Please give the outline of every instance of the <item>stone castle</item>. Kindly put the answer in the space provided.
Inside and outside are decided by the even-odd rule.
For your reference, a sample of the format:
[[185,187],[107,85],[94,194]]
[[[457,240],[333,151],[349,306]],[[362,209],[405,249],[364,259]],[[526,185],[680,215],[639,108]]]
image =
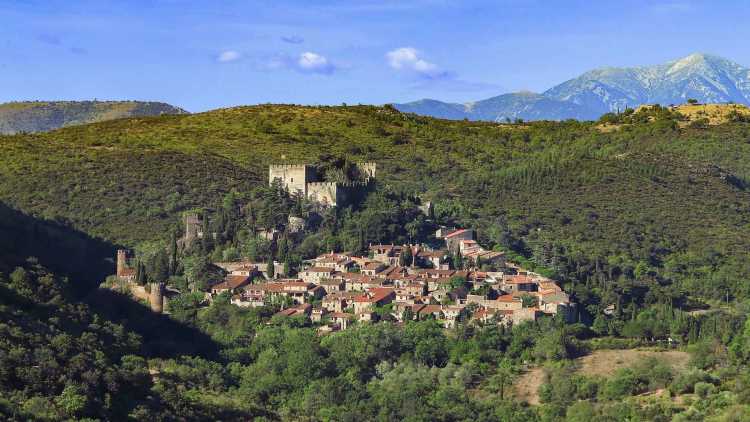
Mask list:
[[346,204],[355,194],[368,186],[375,178],[376,164],[371,162],[356,163],[356,168],[360,176],[360,181],[346,183],[338,182],[327,182],[321,181],[314,166],[306,164],[294,165],[286,164],[269,166],[269,185],[273,184],[275,180],[280,180],[284,187],[291,193],[297,193],[310,200],[325,206],[334,206]]
[[121,249],[117,251],[116,270],[116,277],[121,280],[126,282],[127,287],[135,298],[148,302],[150,307],[153,312],[160,313],[164,312],[165,298],[164,300],[165,287],[164,283],[155,283],[157,282],[148,283],[148,288],[138,285],[135,278],[135,270],[127,265],[128,257],[128,252]]

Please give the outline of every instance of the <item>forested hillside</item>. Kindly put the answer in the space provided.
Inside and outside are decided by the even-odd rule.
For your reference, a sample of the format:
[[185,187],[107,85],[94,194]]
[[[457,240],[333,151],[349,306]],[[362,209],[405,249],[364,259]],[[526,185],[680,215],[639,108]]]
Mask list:
[[[482,242],[513,248],[555,268],[563,277],[582,281],[627,278],[660,283],[674,279],[684,281],[682,288],[717,298],[747,294],[742,281],[749,272],[745,260],[750,240],[748,180],[750,176],[750,127],[743,121],[708,127],[679,127],[677,117],[667,112],[646,118],[631,118],[616,131],[602,131],[593,123],[566,122],[507,125],[445,121],[402,114],[390,108],[261,106],[212,111],[204,114],[120,120],[64,129],[46,134],[7,136],[0,141],[0,201],[41,218],[63,222],[78,230],[113,243],[131,245],[160,238],[181,211],[215,204],[229,191],[245,192],[264,181],[267,164],[283,162],[323,162],[343,159],[377,161],[379,180],[397,190],[433,200],[443,218],[478,227]],[[699,282],[703,277],[717,278],[716,285]]]
[[[750,126],[742,115],[725,122],[688,122],[671,110],[655,107],[603,117],[602,122],[544,122],[508,124],[445,121],[400,113],[389,107],[330,107],[254,106],[205,113],[115,120],[43,133],[0,137],[0,200],[13,209],[0,208],[0,331],[0,415],[9,419],[91,417],[144,420],[202,419],[245,420],[469,420],[693,420],[736,417],[748,412],[750,329],[745,319],[750,292]],[[346,162],[373,161],[378,165],[376,188],[359,205],[324,212],[315,232],[284,252],[298,259],[370,242],[423,240],[424,218],[415,210],[418,201],[432,200],[438,222],[477,229],[480,242],[555,278],[579,305],[578,324],[566,325],[556,318],[545,318],[511,327],[462,325],[447,331],[431,320],[394,324],[366,324],[321,338],[306,320],[275,317],[276,308],[239,309],[221,295],[209,307],[199,307],[202,295],[183,288],[168,317],[151,314],[146,308],[108,291],[72,295],[98,275],[74,271],[79,264],[93,270],[119,244],[162,255],[178,229],[183,211],[198,209],[215,217],[207,231],[219,233],[185,257],[169,283],[187,286],[186,276],[215,255],[219,260],[256,245],[237,227],[248,214],[262,223],[284,220],[298,204],[266,183],[267,164],[308,162],[335,167]],[[572,358],[600,348],[658,344],[670,337],[691,354],[690,370],[679,372],[660,361],[641,362],[608,378],[576,374]],[[514,399],[511,388],[527,365],[547,366],[539,407]],[[667,398],[641,396],[656,391],[668,391]],[[68,251],[91,246],[90,255]],[[69,253],[74,268],[59,259]]]

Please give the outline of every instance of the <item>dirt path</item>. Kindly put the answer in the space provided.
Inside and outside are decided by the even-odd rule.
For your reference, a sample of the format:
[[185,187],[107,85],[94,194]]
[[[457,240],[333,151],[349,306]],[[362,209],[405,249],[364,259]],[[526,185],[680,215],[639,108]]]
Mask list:
[[[664,351],[633,349],[626,350],[599,350],[575,360],[577,367],[577,372],[587,375],[610,376],[618,369],[631,366],[642,358],[655,357],[669,364],[677,371],[681,371],[687,367],[689,356],[686,352],[678,351]],[[543,367],[528,368],[529,369],[516,380],[514,387],[516,397],[533,405],[539,404],[538,389],[544,382],[545,376]]]

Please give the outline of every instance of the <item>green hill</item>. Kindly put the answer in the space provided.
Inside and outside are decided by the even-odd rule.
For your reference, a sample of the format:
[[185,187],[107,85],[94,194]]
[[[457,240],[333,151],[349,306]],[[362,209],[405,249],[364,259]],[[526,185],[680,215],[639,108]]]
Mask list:
[[[740,263],[750,249],[750,195],[746,189],[750,172],[750,146],[747,142],[750,127],[745,123],[729,123],[707,129],[681,128],[669,113],[623,125],[618,131],[602,133],[594,123],[546,122],[518,125],[448,121],[402,114],[392,109],[366,106],[341,107],[254,106],[219,110],[198,114],[124,119],[68,128],[48,133],[0,137],[0,200],[37,217],[58,221],[113,243],[130,245],[165,237],[165,229],[177,222],[176,216],[186,209],[216,205],[229,190],[243,192],[264,181],[268,163],[329,161],[339,158],[374,161],[378,164],[378,180],[392,188],[433,200],[441,217],[480,228],[480,240],[491,246],[505,243],[568,276],[586,279],[600,273],[604,278],[633,277],[636,271],[654,278],[679,277],[691,280],[716,276],[716,270],[728,264],[732,269],[721,281],[734,292],[745,291],[739,280],[749,270]],[[722,298],[725,293],[714,288],[706,294]]]
[[40,132],[52,130],[63,127],[136,116],[155,116],[165,114],[186,114],[186,111],[168,104],[157,102],[129,101],[31,101],[27,102],[13,102],[0,104],[0,133],[5,134]]
[[[389,107],[325,107],[259,106],[219,110],[200,114],[131,118],[65,128],[47,133],[0,136],[0,417],[9,420],[95,418],[117,420],[404,420],[561,420],[567,415],[614,420],[624,414],[643,420],[668,419],[680,413],[701,417],[747,412],[750,324],[742,325],[750,289],[750,192],[750,125],[740,120],[714,125],[680,125],[680,116],[658,106],[616,116],[605,131],[598,123],[560,122],[506,125],[438,120],[399,113]],[[98,282],[115,247],[167,239],[183,211],[211,207],[219,216],[243,202],[228,201],[265,183],[268,163],[292,162],[339,163],[343,160],[377,162],[378,189],[359,210],[326,214],[326,229],[305,239],[349,230],[330,220],[375,222],[376,230],[398,232],[410,222],[383,216],[400,209],[395,199],[417,195],[433,201],[439,221],[477,228],[482,245],[513,250],[525,264],[550,269],[581,308],[581,324],[564,325],[549,317],[508,328],[492,325],[446,330],[434,321],[366,324],[324,337],[303,320],[273,317],[278,308],[238,308],[222,295],[208,307],[197,309],[203,293],[184,293],[172,302],[171,316],[155,315],[142,306],[108,290],[81,288],[85,281]],[[570,358],[609,345],[626,346],[668,337],[688,344],[694,368],[679,372],[656,360],[637,362],[606,379],[576,372]],[[528,363],[547,366],[538,406],[528,406],[507,395]],[[653,403],[643,394],[666,389],[681,398]],[[253,196],[260,214],[275,197]],[[702,304],[725,308],[693,313]]]

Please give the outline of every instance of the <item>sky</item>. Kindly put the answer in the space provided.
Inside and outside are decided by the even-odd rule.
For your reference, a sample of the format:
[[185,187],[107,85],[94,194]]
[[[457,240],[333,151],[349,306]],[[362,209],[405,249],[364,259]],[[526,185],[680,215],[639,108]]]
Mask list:
[[28,100],[139,100],[162,101],[196,112],[229,106],[266,103],[321,104],[380,104],[430,98],[461,103],[522,90],[540,92],[589,70],[605,66],[632,66],[664,63],[696,52],[711,53],[750,67],[750,1],[630,0],[625,1],[531,0],[460,1],[442,0],[297,0],[239,1],[127,0],[0,0],[0,102]]

